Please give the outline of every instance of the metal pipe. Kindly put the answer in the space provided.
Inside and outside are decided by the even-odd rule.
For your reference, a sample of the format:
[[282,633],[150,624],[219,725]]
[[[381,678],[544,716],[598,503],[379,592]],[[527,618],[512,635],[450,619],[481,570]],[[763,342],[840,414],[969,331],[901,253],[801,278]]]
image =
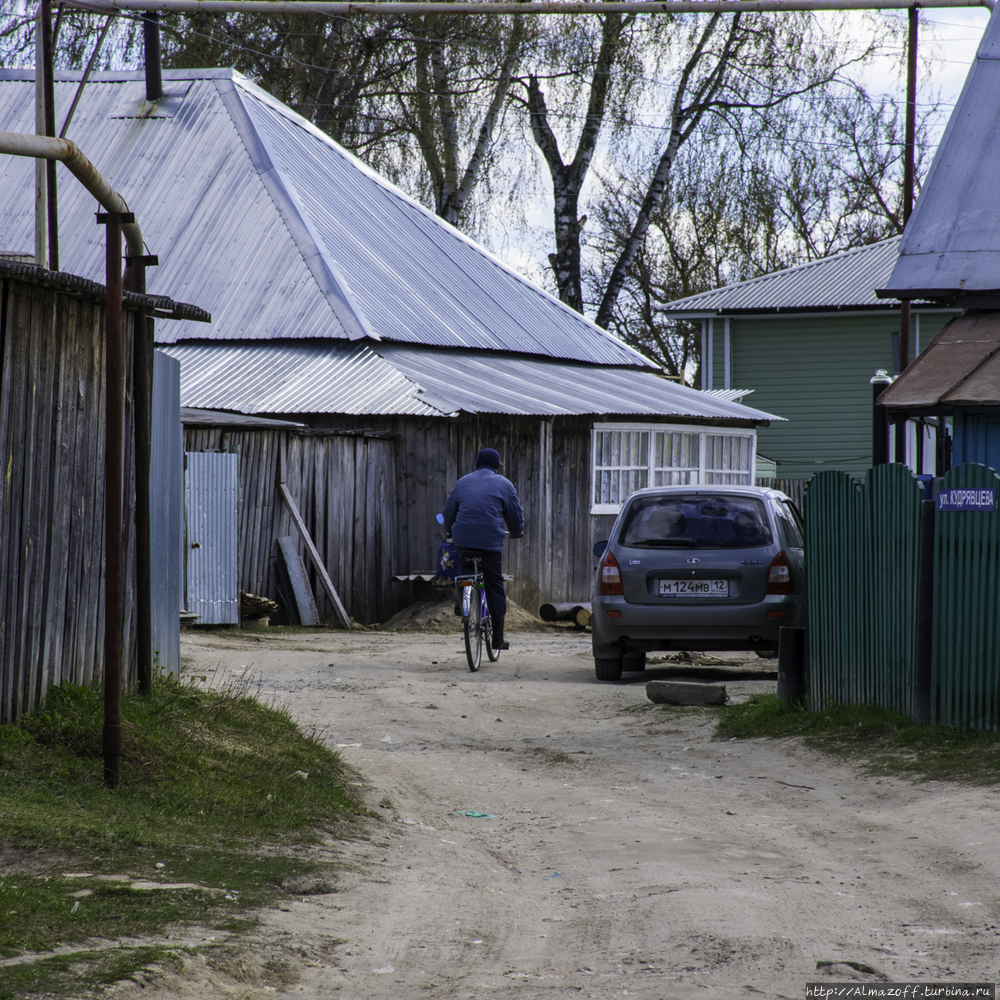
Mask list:
[[[43,57],[41,69],[36,65],[36,74],[40,73],[43,83],[44,107],[44,135],[55,138],[54,72],[54,37],[51,16],[51,0],[41,0],[42,53]],[[58,211],[56,162],[49,159],[46,164],[46,184],[48,227],[48,269],[55,271],[59,270]]]
[[143,14],[144,63],[147,101],[153,103],[163,96],[161,65],[161,55],[159,13],[154,12]]
[[104,710],[103,743],[105,784],[113,789],[119,784],[122,742],[121,717],[122,643],[123,639],[123,500],[122,495],[123,471],[124,357],[121,254],[122,221],[118,213],[97,216],[106,226],[105,376],[105,563]]
[[888,446],[889,426],[885,408],[879,405],[878,401],[881,395],[893,381],[884,369],[879,369],[870,380],[873,392],[872,441],[872,465],[878,465],[885,464],[889,462]]
[[933,601],[935,500],[922,500],[921,504],[919,532],[916,629],[914,643],[914,674],[912,716],[915,723],[920,726],[929,725],[932,720],[932,652],[933,630]]
[[[151,470],[152,374],[154,346],[154,320],[143,313],[135,313],[134,319],[132,365],[133,381],[133,416],[136,481],[135,504],[136,552],[137,681],[140,695],[151,695],[153,660],[151,564],[151,501],[150,492]],[[130,290],[143,295],[146,291],[146,265],[158,263],[155,257],[138,255],[127,258],[125,282]]]
[[253,13],[308,14],[347,16],[355,14],[393,15],[450,14],[534,14],[742,12],[944,8],[983,7],[992,10],[997,0],[661,0],[565,0],[530,0],[526,2],[441,2],[437,0],[384,0],[380,2],[327,2],[323,0],[67,0],[67,5],[99,13],[118,11],[154,11],[176,13]]
[[905,227],[913,208],[915,180],[915,117],[917,74],[918,19],[918,10],[914,7],[908,11],[907,73],[903,198],[903,223]]
[[[904,164],[903,195],[902,214],[904,229],[910,217],[913,206],[915,179],[915,123],[918,23],[918,10],[911,7],[908,18],[907,68]],[[908,367],[910,360],[910,300],[902,300],[900,313],[899,368],[901,373]]]
[[[0,132],[0,153],[61,161],[108,212],[119,214],[129,214],[130,210],[125,202],[72,141],[64,138],[53,138],[20,133]],[[131,222],[122,225],[122,231],[125,237],[129,256],[143,254],[142,234],[138,223]]]
[[[42,158],[35,161],[35,262],[38,266],[45,267],[47,263],[47,244],[48,240],[47,213],[47,164]],[[45,126],[44,75],[38,69],[44,64],[44,54],[42,20],[42,6],[39,5],[36,12],[35,25],[35,132],[41,136],[45,136]]]
[[76,91],[60,132],[59,138],[65,137],[83,91],[89,80],[93,67],[112,22],[114,15],[109,15],[106,20]]

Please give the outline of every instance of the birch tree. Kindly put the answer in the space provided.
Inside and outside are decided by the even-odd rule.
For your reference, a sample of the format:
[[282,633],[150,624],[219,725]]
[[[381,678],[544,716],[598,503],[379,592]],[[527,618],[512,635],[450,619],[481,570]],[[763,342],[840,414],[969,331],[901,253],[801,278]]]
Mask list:
[[[877,31],[869,44],[847,58],[838,58],[837,39],[826,37],[812,16],[779,17],[738,13],[734,15],[657,15],[655,19],[604,15],[591,41],[589,56],[565,75],[550,71],[547,88],[540,69],[521,81],[530,132],[551,177],[553,196],[553,236],[556,250],[549,257],[558,296],[574,308],[584,312],[583,247],[582,234],[587,215],[581,211],[581,198],[599,186],[588,174],[597,155],[608,161],[621,154],[624,123],[641,111],[658,110],[660,124],[655,142],[645,145],[645,171],[632,177],[642,187],[614,256],[600,260],[601,283],[589,286],[597,324],[607,327],[613,322],[616,304],[667,190],[668,178],[682,148],[709,118],[725,127],[734,142],[750,150],[756,139],[782,126],[782,110],[804,96],[831,87],[852,64],[862,63],[881,47],[885,30]],[[672,81],[667,94],[658,85],[667,74]],[[629,142],[628,153],[634,164],[637,141]],[[576,134],[564,122],[579,120]],[[572,156],[561,151],[560,133]]]
[[420,150],[436,214],[457,227],[462,222],[471,197],[486,169],[513,77],[529,34],[523,15],[510,18],[478,18],[473,21],[434,14],[411,18],[414,60],[414,85],[411,91],[399,95],[400,114]]
[[[658,360],[672,376],[697,379],[698,327],[664,318],[658,309],[673,300],[885,239],[902,232],[902,109],[885,96],[875,97],[856,87],[812,97],[806,107],[788,107],[785,122],[754,150],[734,142],[725,129],[715,126],[694,137],[675,162],[661,204],[651,217],[647,235],[634,256],[607,326],[611,331]],[[613,175],[603,177],[602,195],[595,213],[594,251],[583,276],[589,298],[599,300],[607,287],[603,261],[617,260],[630,237],[645,193],[644,164],[633,161]],[[938,109],[931,103],[925,107],[917,128],[917,178],[922,177],[929,145],[928,122]]]

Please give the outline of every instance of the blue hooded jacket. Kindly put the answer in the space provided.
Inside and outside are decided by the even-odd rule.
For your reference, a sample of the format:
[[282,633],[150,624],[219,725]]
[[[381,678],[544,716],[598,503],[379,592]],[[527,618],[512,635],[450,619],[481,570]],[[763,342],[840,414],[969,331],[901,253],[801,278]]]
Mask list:
[[524,515],[514,485],[491,468],[483,467],[459,479],[447,500],[443,509],[444,525],[458,547],[486,551],[503,551],[505,524],[512,537],[519,538],[524,532]]

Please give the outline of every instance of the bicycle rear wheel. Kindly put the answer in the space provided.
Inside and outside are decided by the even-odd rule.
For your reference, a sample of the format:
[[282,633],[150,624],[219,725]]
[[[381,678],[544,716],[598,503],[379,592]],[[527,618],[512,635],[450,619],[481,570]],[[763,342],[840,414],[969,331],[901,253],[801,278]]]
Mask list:
[[481,661],[483,640],[483,627],[481,615],[481,603],[478,593],[474,592],[470,604],[468,616],[463,620],[465,645],[468,663],[470,671],[474,672],[478,671]]

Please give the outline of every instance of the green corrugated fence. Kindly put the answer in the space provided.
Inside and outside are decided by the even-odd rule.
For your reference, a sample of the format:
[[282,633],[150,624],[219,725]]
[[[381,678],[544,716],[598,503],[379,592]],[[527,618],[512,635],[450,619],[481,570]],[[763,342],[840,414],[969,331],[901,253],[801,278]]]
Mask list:
[[[904,466],[893,464],[873,467],[862,485],[840,472],[823,472],[812,479],[805,494],[808,613],[808,669],[811,708],[834,704],[873,704],[908,713],[913,712],[921,485]],[[930,721],[965,728],[1000,729],[1000,510],[937,510],[934,523],[933,606]],[[994,489],[1000,497],[1000,475],[982,465],[963,465],[948,472],[940,489]]]
[[[935,556],[931,699],[932,721],[948,725],[996,730],[1000,727],[998,696],[1000,692],[1000,639],[997,620],[1000,615],[1000,592],[998,588],[1000,569],[1000,510],[990,512],[977,510],[941,511],[935,513]],[[1000,490],[1000,477],[984,465],[965,465],[954,468],[944,477],[942,488],[991,488]]]
[[906,712],[911,712],[919,521],[922,486],[904,466],[892,464],[873,467],[862,485],[841,472],[822,472],[812,479],[805,494],[806,554],[810,704],[814,709],[829,704],[875,704]]

